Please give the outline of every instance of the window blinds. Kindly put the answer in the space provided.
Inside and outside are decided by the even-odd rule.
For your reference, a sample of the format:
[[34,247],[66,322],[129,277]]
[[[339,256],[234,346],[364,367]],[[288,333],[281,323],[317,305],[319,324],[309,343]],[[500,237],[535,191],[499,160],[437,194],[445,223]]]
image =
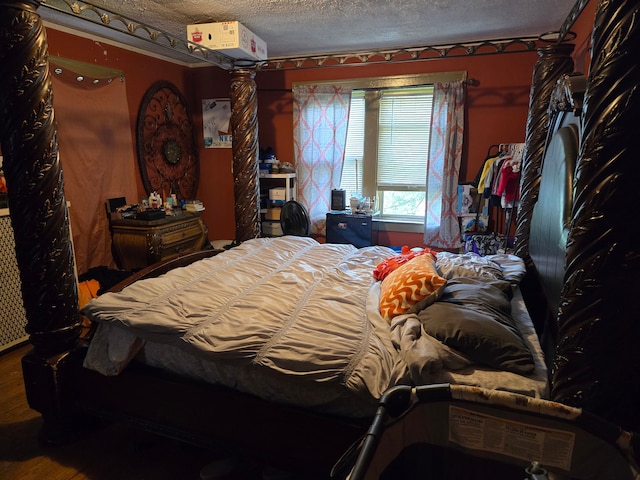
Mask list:
[[433,87],[421,87],[423,88],[383,91],[380,101],[379,126],[378,133],[378,148],[377,183],[379,190],[399,190],[416,188],[423,189],[426,183],[426,169],[428,156],[433,95]]

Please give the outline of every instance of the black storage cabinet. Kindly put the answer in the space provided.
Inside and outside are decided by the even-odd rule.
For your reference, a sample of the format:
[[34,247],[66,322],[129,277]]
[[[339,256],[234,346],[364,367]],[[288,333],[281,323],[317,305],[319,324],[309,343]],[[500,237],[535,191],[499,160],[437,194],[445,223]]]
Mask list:
[[372,246],[372,216],[365,214],[355,214],[340,212],[328,212],[326,216],[326,239],[327,243],[352,244],[357,247]]

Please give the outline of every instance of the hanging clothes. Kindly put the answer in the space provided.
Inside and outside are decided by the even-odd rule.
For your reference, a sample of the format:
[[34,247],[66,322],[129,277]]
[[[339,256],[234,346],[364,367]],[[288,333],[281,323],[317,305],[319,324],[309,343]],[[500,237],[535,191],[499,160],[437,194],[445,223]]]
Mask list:
[[499,180],[496,191],[496,195],[500,198],[500,204],[502,208],[513,208],[515,202],[519,193],[519,182],[524,144],[512,144],[510,147],[510,156],[505,158],[501,166]]
[[483,170],[478,188],[478,191],[481,192],[484,198],[490,198],[493,188],[493,184],[499,170],[497,167],[497,163],[503,158],[501,154],[487,160],[483,169]]
[[520,165],[513,157],[511,157],[504,161],[501,167],[500,174],[499,183],[497,187],[496,193],[500,198],[502,208],[512,208],[518,192],[518,185]]
[[[494,144],[489,147],[487,154],[483,162],[474,179],[471,183],[471,185],[477,188],[480,193],[482,192],[481,184],[483,180],[483,175],[485,172],[487,166],[487,162],[491,162],[494,158],[498,156],[500,152],[500,145]],[[497,152],[493,153],[493,149],[497,149]]]
[[500,196],[498,193],[498,188],[500,181],[503,163],[507,160],[512,158],[503,153],[498,158],[492,165],[491,184],[488,195],[489,201],[489,206],[500,206]]

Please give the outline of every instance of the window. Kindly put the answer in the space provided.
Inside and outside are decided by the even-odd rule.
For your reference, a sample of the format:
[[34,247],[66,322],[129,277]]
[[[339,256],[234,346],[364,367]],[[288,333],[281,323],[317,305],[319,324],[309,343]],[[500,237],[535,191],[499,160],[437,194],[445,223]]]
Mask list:
[[376,208],[382,219],[392,219],[413,222],[423,222],[425,209],[425,189],[433,94],[432,86],[411,87],[365,90],[354,90],[352,94],[346,147],[341,186],[350,196],[353,191],[376,199]]
[[[425,231],[425,185],[430,184],[430,193],[435,199],[442,194],[442,178],[426,177],[431,134],[430,130],[433,105],[433,84],[466,80],[467,72],[459,71],[337,80],[322,82],[307,82],[314,85],[324,84],[349,86],[352,92],[344,160],[340,187],[346,191],[348,198],[353,193],[374,199],[381,224],[392,223],[392,231],[417,232]],[[435,221],[434,226],[439,228],[440,217],[434,218],[435,202],[429,202],[430,222]]]

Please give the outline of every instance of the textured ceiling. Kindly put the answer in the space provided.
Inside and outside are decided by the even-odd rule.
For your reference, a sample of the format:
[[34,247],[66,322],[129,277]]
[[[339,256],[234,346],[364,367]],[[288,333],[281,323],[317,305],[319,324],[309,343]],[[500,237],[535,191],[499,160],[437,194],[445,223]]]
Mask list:
[[[381,1],[297,0],[184,0],[180,2],[173,0],[91,0],[91,4],[119,13],[167,32],[180,39],[186,39],[186,24],[238,20],[267,43],[269,58],[299,56],[315,54],[378,50],[496,39],[537,36],[542,33],[559,30],[577,0],[385,0]],[[40,12],[43,18],[54,23],[65,23],[64,19],[48,10],[46,6],[62,0],[44,0]]]

